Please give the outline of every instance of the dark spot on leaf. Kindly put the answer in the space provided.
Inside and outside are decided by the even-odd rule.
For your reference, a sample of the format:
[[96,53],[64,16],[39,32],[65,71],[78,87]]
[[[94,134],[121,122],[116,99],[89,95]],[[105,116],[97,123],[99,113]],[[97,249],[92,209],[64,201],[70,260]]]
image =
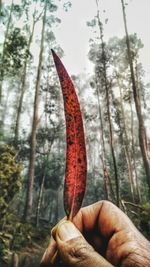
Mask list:
[[78,159],[78,163],[81,163],[81,159],[79,157]]

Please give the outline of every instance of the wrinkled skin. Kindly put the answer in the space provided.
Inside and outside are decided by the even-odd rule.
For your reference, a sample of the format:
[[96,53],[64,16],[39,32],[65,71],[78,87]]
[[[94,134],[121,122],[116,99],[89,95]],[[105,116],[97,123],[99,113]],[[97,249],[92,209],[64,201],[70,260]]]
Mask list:
[[[70,222],[66,222],[65,218],[53,229],[52,234],[53,236],[46,252],[42,260],[41,266],[46,267],[54,266],[61,267],[65,266],[76,267],[110,267],[114,266],[119,267],[150,267],[150,242],[144,238],[144,237],[136,228],[127,216],[113,204],[107,201],[101,201],[87,207],[81,209],[77,215],[73,218],[73,224]],[[58,250],[57,257],[52,264],[52,259],[56,251]]]

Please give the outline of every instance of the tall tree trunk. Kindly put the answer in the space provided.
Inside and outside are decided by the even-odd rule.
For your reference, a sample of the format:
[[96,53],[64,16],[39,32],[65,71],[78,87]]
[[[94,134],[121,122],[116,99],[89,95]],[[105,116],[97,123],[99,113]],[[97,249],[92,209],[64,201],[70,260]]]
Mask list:
[[109,131],[109,139],[111,150],[112,157],[113,161],[114,171],[115,178],[116,190],[116,203],[119,208],[120,205],[120,197],[119,182],[117,166],[116,158],[115,153],[114,147],[113,134],[111,121],[110,108],[109,90],[107,83],[107,80],[105,81],[106,97],[107,113],[108,117]]
[[134,122],[133,113],[132,104],[130,100],[131,119],[131,130],[132,146],[132,155],[133,161],[134,171],[135,177],[136,191],[138,198],[139,202],[141,202],[141,196],[139,188],[139,185],[137,171],[136,160],[135,160],[136,158],[135,153],[135,149],[134,134]]
[[29,162],[28,181],[27,194],[25,210],[24,216],[26,220],[29,220],[31,215],[33,198],[33,187],[34,181],[35,167],[36,147],[36,135],[38,124],[38,116],[39,100],[40,84],[42,67],[42,63],[44,46],[44,36],[45,28],[46,18],[47,0],[45,3],[45,6],[43,18],[42,31],[41,41],[39,58],[39,62],[37,74],[36,83],[35,93],[34,104],[33,119],[32,126],[31,139],[30,158]]
[[130,69],[131,75],[132,86],[133,94],[135,105],[137,115],[138,119],[139,127],[139,142],[142,156],[144,165],[147,182],[149,189],[149,198],[150,196],[150,165],[147,150],[147,144],[146,133],[145,129],[143,116],[142,112],[141,105],[136,84],[134,70],[133,66],[133,62],[131,54],[130,43],[127,27],[126,15],[125,11],[125,7],[124,0],[121,0],[123,14],[124,26],[125,26],[126,40],[128,56]]
[[137,193],[136,190],[136,186],[134,180],[133,172],[132,159],[129,147],[129,141],[127,131],[125,119],[125,115],[123,106],[122,101],[122,96],[121,87],[120,90],[121,106],[121,107],[123,119],[124,132],[125,140],[125,147],[124,145],[126,157],[128,168],[128,173],[130,182],[130,186],[133,200],[134,203],[135,201],[138,197],[136,193]]
[[51,225],[53,222],[52,215],[53,205],[53,201],[51,199],[49,207],[49,219],[48,219]]
[[36,213],[36,225],[38,228],[39,224],[40,211],[41,209],[42,199],[44,187],[45,179],[46,175],[45,171],[42,178],[42,182],[41,183],[39,195],[37,208]]
[[39,225],[39,221],[41,208],[42,200],[44,189],[44,185],[47,172],[47,166],[48,162],[51,149],[52,145],[52,144],[54,140],[52,141],[51,142],[51,143],[47,152],[46,152],[44,148],[44,153],[46,154],[46,158],[45,161],[47,161],[43,164],[45,165],[44,167],[42,179],[41,183],[40,188],[39,194],[37,207],[36,214],[36,224],[37,228]]
[[138,198],[137,194],[136,187],[134,180],[133,171],[132,158],[129,146],[129,140],[127,132],[127,128],[126,124],[125,115],[123,104],[123,99],[121,86],[119,80],[118,76],[117,78],[117,81],[119,89],[120,95],[120,101],[122,117],[123,127],[124,131],[123,129],[124,139],[123,137],[124,149],[126,158],[128,169],[128,173],[130,186],[133,202]]
[[[134,69],[135,77],[135,81],[137,92],[137,94],[139,99],[140,107],[142,104],[141,105],[142,100],[144,102],[143,105],[144,107],[145,105],[144,89],[142,87],[141,83],[142,83],[140,75],[138,72],[137,60],[135,60],[134,66],[135,65]],[[146,128],[145,130],[145,136],[146,150],[148,154],[148,142],[146,132]]]
[[59,194],[59,189],[60,191],[59,187],[56,191],[56,206],[55,215],[54,219],[55,217],[55,222],[57,222],[59,218],[59,199],[60,201]]
[[[28,58],[26,58],[24,63],[23,72],[21,79],[20,93],[19,102],[17,109],[17,113],[15,127],[14,135],[16,136],[14,136],[15,144],[17,142],[19,137],[19,133],[20,121],[22,108],[23,102],[26,86],[27,67],[28,63]],[[30,47],[32,42],[34,31],[36,21],[37,20],[33,19],[32,29],[29,39],[27,49],[27,51],[30,51]]]
[[12,0],[11,4],[10,11],[7,24],[6,29],[4,40],[4,41],[2,49],[2,56],[1,60],[0,73],[0,104],[2,103],[2,99],[3,95],[2,90],[4,75],[4,70],[3,65],[5,54],[6,41],[7,41],[9,30],[12,17],[13,5],[13,0]]
[[119,184],[119,180],[117,166],[116,158],[115,154],[113,138],[113,134],[111,121],[110,108],[110,96],[109,92],[110,88],[110,85],[108,85],[107,73],[106,68],[106,63],[105,58],[106,60],[105,49],[105,45],[103,39],[103,33],[102,24],[100,19],[98,3],[98,0],[96,0],[97,8],[97,16],[99,28],[100,34],[101,46],[102,50],[103,68],[104,84],[106,95],[106,103],[108,120],[109,134],[109,139],[111,151],[113,163],[115,180],[116,190],[116,202],[117,206],[120,206],[120,195]]
[[106,152],[104,138],[104,129],[103,125],[102,114],[100,102],[100,95],[98,85],[96,81],[96,89],[98,104],[99,119],[100,123],[100,138],[102,150],[102,156],[100,157],[101,159],[103,171],[104,190],[104,198],[107,200],[111,199],[110,198],[110,190],[109,186],[108,171],[106,165]]

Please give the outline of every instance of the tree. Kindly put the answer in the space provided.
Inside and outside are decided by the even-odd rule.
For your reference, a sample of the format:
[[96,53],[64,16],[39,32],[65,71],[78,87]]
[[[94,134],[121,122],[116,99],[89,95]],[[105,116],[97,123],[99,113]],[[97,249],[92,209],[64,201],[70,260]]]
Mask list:
[[145,128],[143,116],[142,111],[141,104],[139,96],[137,87],[136,82],[133,64],[133,61],[131,53],[130,42],[128,33],[126,17],[124,0],[121,0],[123,15],[124,24],[126,36],[126,41],[128,57],[131,75],[132,86],[133,94],[135,105],[137,115],[139,126],[139,142],[142,156],[145,170],[147,181],[147,182],[149,189],[149,198],[150,196],[150,166],[149,159],[147,151],[147,141]]
[[57,6],[50,2],[50,3],[46,0],[44,3],[44,9],[42,21],[42,27],[41,36],[40,47],[39,60],[36,79],[35,90],[34,102],[33,115],[32,125],[31,138],[31,148],[30,153],[29,168],[28,175],[29,179],[28,182],[27,195],[27,199],[25,209],[25,215],[24,215],[27,220],[30,218],[32,208],[33,196],[33,188],[35,171],[35,167],[36,149],[37,139],[36,141],[36,136],[39,123],[39,117],[38,113],[40,98],[40,90],[43,86],[42,87],[41,79],[42,73],[44,69],[43,64],[44,45],[45,37],[46,25],[51,23],[52,24],[56,21],[60,22],[58,18],[54,19],[53,15],[49,17],[47,15],[48,10],[51,13],[57,10]]
[[[1,116],[0,120],[1,124],[1,129],[3,132],[5,124],[6,111],[8,103],[8,97],[10,93],[10,88],[13,83],[13,87],[14,86],[15,81],[17,85],[17,79],[18,77],[14,81],[14,77],[18,76],[18,71],[19,72],[21,72],[25,58],[28,58],[29,56],[27,49],[27,42],[26,37],[22,31],[18,28],[14,28],[8,35],[7,33],[7,40],[5,44],[5,53],[2,59],[3,61],[3,73],[2,78],[7,77],[8,80],[11,80],[10,86],[6,86],[5,89],[5,97],[3,94],[3,103],[1,111]],[[13,94],[15,90],[13,88]]]
[[39,61],[37,73],[35,91],[34,104],[33,119],[32,124],[31,141],[31,145],[30,156],[29,167],[28,176],[29,176],[27,192],[27,197],[25,209],[25,218],[28,220],[30,218],[32,209],[32,203],[33,197],[32,192],[33,194],[34,175],[35,162],[36,148],[36,134],[39,121],[38,115],[39,101],[39,95],[41,78],[41,74],[42,68],[41,70],[43,57],[44,43],[44,36],[46,20],[47,2],[46,0],[44,7],[44,12],[43,16],[42,25],[41,41],[40,48]]
[[[13,26],[13,14],[15,14],[15,19],[19,19],[22,13],[20,8],[19,7],[19,6],[14,4],[14,0],[12,0],[11,3],[11,5],[9,7],[5,8],[3,4],[3,8],[1,9],[2,21],[5,26],[6,23],[6,28],[4,34],[4,40],[2,46],[2,51],[0,57],[0,103],[2,103],[3,92],[2,91],[3,84],[5,73],[5,60],[7,60],[6,53],[7,44],[8,38],[10,34],[10,33],[14,27]],[[5,16],[8,19],[6,20],[5,21]],[[14,49],[13,47],[12,50]],[[9,13],[8,11],[9,9]]]
[[18,191],[21,185],[21,174],[22,168],[21,164],[17,162],[17,153],[14,148],[10,146],[5,144],[1,144],[0,147],[0,208],[1,214],[0,212],[1,219],[3,218],[7,211],[8,206],[12,200],[14,196]]
[[3,66],[5,54],[5,48],[6,44],[9,31],[10,27],[11,20],[12,18],[13,4],[13,0],[12,0],[11,4],[10,11],[7,24],[5,34],[3,46],[2,51],[1,60],[0,75],[0,104],[2,100],[2,87],[4,76],[4,70]]
[[[14,140],[16,144],[18,144],[17,143],[19,136],[20,121],[22,109],[24,96],[26,88],[26,87],[27,69],[29,61],[29,57],[27,56],[24,61],[21,75],[21,82],[19,86],[20,87],[19,90],[20,94],[18,103],[17,108],[17,112],[15,125],[14,134]],[[39,21],[43,11],[38,14],[37,13],[37,9],[35,4],[35,7],[32,18],[32,25],[30,30],[29,28],[29,36],[27,46],[27,51],[28,55],[30,54],[30,49],[32,42],[34,34],[35,27],[37,22]],[[28,11],[27,9],[27,13],[28,14]],[[27,15],[27,17],[29,16]]]
[[[107,67],[108,61],[105,48],[105,44],[103,38],[103,25],[100,19],[99,6],[99,1],[96,0],[97,10],[97,21],[99,29],[100,46],[100,50],[101,50],[99,58],[97,59],[97,63],[98,63],[99,60],[100,68],[96,63],[96,70],[97,74],[99,71],[98,77],[100,77],[100,83],[102,87],[105,91],[106,101],[106,109],[108,122],[109,140],[109,141],[111,152],[113,162],[114,172],[115,181],[116,189],[116,202],[119,207],[120,200],[119,183],[119,179],[118,175],[116,158],[115,154],[113,136],[113,132],[111,119],[110,102],[110,94],[111,84],[107,76]],[[107,168],[106,171],[107,173]]]
[[[111,53],[110,60],[113,76],[113,85],[114,89],[115,97],[117,101],[116,103],[120,103],[121,121],[120,119],[121,126],[123,130],[123,137],[122,141],[124,144],[124,148],[126,152],[126,158],[128,166],[128,173],[132,188],[132,193],[134,190],[134,199],[139,202],[140,198],[139,185],[139,179],[140,181],[139,172],[137,175],[137,167],[141,162],[138,151],[138,140],[136,132],[137,132],[137,123],[135,118],[134,107],[134,103],[132,91],[132,86],[131,82],[129,65],[127,53],[126,43],[126,39],[125,37],[121,39],[117,38],[118,37],[114,37],[109,40],[108,44],[108,48]],[[130,44],[130,48],[135,62],[137,62],[138,58],[139,51],[143,46],[141,41],[136,34],[129,35]],[[120,95],[120,97],[117,96]]]

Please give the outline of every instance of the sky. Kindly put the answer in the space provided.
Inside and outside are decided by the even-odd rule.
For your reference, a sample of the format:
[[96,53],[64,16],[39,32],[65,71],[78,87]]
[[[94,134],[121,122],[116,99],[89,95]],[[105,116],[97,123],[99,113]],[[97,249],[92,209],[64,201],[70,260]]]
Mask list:
[[[88,59],[87,55],[89,50],[89,40],[93,35],[93,30],[86,25],[87,21],[91,21],[97,13],[96,4],[96,0],[70,0],[73,6],[66,12],[64,11],[63,4],[65,2],[69,2],[69,0],[55,0],[59,5],[57,16],[62,20],[55,30],[55,35],[58,43],[64,51],[63,62],[70,74],[91,73],[93,69],[93,65]],[[143,41],[144,47],[140,52],[140,60],[143,65],[145,72],[147,81],[150,82],[150,36],[149,32],[150,18],[150,0],[123,0],[129,4],[126,7],[126,11],[128,26],[128,30],[129,34],[136,33],[138,37]],[[121,0],[99,0],[99,4],[100,14],[102,14],[103,22],[108,18],[107,24],[104,23],[104,40],[106,41],[113,36],[117,36],[121,38],[125,35],[122,12],[121,4]],[[3,0],[3,3],[10,4],[12,0]],[[14,0],[15,3],[20,3],[20,0]]]
[[[97,13],[96,8],[96,4],[95,0],[72,0],[72,6],[67,13],[60,7],[58,14],[62,21],[58,28],[54,31],[58,42],[64,51],[65,55],[63,61],[65,65],[71,74],[77,74],[81,72],[91,72],[93,67],[91,63],[88,61],[87,56],[89,49],[89,40],[92,35],[92,31],[90,27],[87,27],[86,22],[92,20]],[[144,67],[147,77],[150,77],[150,36],[149,32],[150,18],[149,11],[150,13],[150,0],[125,0],[129,3],[126,7],[126,12],[128,24],[128,33],[137,33],[138,37],[142,39],[144,46],[140,53],[140,60]],[[103,16],[103,21],[108,18],[107,24],[104,24],[104,39],[107,41],[111,37],[115,36],[122,37],[125,35],[123,21],[121,5],[121,0],[100,0],[99,3],[100,11]]]

